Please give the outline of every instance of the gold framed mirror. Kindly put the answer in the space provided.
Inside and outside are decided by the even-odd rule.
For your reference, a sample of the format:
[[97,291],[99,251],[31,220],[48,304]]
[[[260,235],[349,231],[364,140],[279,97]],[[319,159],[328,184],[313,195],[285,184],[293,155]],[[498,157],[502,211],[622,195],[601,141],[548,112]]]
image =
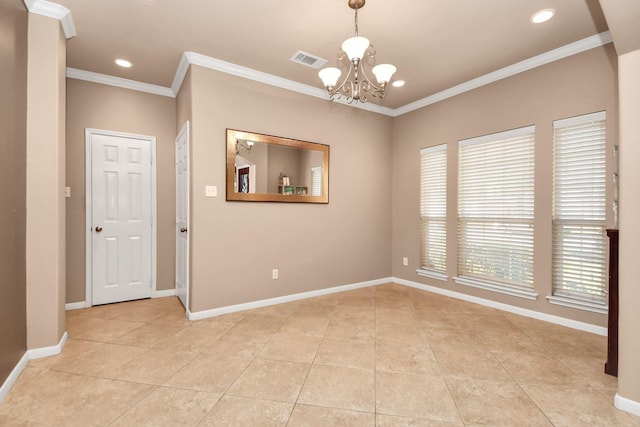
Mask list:
[[226,175],[226,201],[233,201],[313,203],[328,203],[329,161],[329,145],[231,129],[226,129],[227,166]]

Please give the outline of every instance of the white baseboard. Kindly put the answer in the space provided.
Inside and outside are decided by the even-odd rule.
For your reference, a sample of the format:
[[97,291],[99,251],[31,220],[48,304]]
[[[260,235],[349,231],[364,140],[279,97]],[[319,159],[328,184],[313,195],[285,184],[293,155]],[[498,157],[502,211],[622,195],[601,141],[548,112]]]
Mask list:
[[68,338],[67,332],[64,332],[63,336],[58,344],[53,346],[27,350],[21,358],[0,388],[0,404],[2,403],[26,366],[29,360],[56,355],[62,352]]
[[[395,277],[380,279],[313,291],[251,302],[192,313],[187,310],[189,320],[198,320],[223,314],[252,309],[309,298],[392,282],[434,293],[490,307],[520,315],[604,336],[607,336],[607,328],[527,309],[469,295]],[[176,295],[175,289],[154,291],[152,298],[168,297]],[[85,301],[65,304],[66,310],[73,310],[87,307]]]
[[170,289],[166,290],[158,290],[154,291],[151,298],[158,298],[175,296],[176,294],[176,289]]
[[25,352],[24,354],[12,371],[4,382],[0,388],[0,404],[4,401],[8,394],[11,389],[26,366],[29,360],[28,352]]
[[614,400],[614,406],[618,409],[632,414],[640,417],[640,403],[623,397],[616,393]]
[[494,308],[519,315],[556,324],[574,329],[580,330],[604,336],[607,336],[607,328],[569,319],[562,317],[544,313],[494,301],[440,288],[411,281],[392,276],[391,280],[396,283],[442,295],[474,303]]
[[392,282],[392,278],[383,278],[374,280],[312,291],[279,297],[256,301],[213,309],[195,312],[191,312],[187,309],[187,315],[189,320],[199,320],[220,315],[269,306],[284,303],[336,293],[362,288],[384,284]]
[[81,302],[70,303],[66,303],[65,306],[65,310],[67,311],[81,309],[90,307],[89,306],[85,301],[81,301]]
[[61,353],[68,339],[68,335],[66,331],[65,331],[58,344],[53,346],[31,349],[27,351],[28,357],[29,355],[29,360],[37,359],[50,356],[56,355]]
[[189,320],[199,320],[235,312],[253,309],[335,293],[393,282],[399,284],[438,294],[490,307],[504,311],[584,331],[604,336],[607,336],[607,328],[527,309],[469,295],[419,283],[395,277],[389,277],[375,280],[340,286],[257,301],[196,312],[185,310]]

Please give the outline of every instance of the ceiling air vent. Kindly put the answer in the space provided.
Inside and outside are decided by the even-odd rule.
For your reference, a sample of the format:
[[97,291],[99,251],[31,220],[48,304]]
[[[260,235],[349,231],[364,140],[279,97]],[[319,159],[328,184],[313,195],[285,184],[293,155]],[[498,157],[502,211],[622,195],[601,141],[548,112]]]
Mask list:
[[291,61],[313,68],[318,69],[328,61],[321,58],[302,51],[298,51],[290,57]]

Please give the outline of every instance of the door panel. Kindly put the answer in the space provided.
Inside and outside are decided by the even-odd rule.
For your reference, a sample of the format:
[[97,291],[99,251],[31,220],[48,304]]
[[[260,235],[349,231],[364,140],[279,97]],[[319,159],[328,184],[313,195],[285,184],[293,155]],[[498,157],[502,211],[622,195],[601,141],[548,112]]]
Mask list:
[[144,253],[143,242],[141,236],[129,236],[129,248],[130,258],[129,262],[130,272],[131,272],[128,285],[141,285],[144,279],[143,273],[144,257]]
[[152,210],[151,140],[131,137],[94,133],[90,133],[91,142],[92,248],[92,305],[151,297],[152,288]]
[[[112,236],[108,237],[106,235],[104,240],[105,246],[105,252],[104,269],[105,273],[104,282],[104,287],[117,287],[119,277],[118,270],[118,248],[119,244],[117,236]],[[97,267],[102,267],[102,263],[94,263],[95,268]],[[98,275],[102,269],[103,268],[98,269]]]
[[186,122],[176,139],[176,293],[185,308],[188,308],[189,272],[189,164],[189,122]]

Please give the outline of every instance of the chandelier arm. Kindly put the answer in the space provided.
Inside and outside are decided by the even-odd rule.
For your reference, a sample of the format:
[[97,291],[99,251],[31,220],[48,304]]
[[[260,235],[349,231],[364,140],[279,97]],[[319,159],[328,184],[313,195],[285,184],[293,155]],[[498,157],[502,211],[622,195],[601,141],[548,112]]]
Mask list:
[[369,44],[369,45],[366,51],[362,60],[364,62],[366,62],[371,68],[375,64],[375,60],[376,50],[373,44]]
[[370,86],[370,87],[377,91],[380,91],[384,92],[384,89],[378,86],[374,83],[372,79],[370,79],[366,71],[364,66],[361,66],[361,73],[364,81],[365,79]]
[[342,99],[342,94],[346,99],[346,103],[351,104],[354,100],[354,93],[355,89],[354,86],[354,82],[350,80],[348,80],[343,83],[342,88],[342,92],[341,97]]
[[337,93],[338,92],[344,92],[343,88],[344,89],[347,86],[349,86],[348,83],[351,83],[350,78],[352,75],[354,71],[353,65],[350,60],[349,63],[349,68],[343,79],[342,83],[338,85],[334,91]]
[[345,60],[349,63],[351,63],[350,59],[349,61],[346,54],[342,49],[339,49],[337,55],[337,59],[338,67],[343,69]]
[[335,98],[340,99],[344,97],[347,98],[347,102],[350,103],[353,101],[353,83],[350,79],[353,73],[353,64],[349,60],[349,68],[343,79],[341,83],[328,90],[331,101]]
[[359,101],[363,103],[366,103],[368,98],[368,94],[371,89],[371,83],[367,80],[363,80],[359,82],[360,94]]

